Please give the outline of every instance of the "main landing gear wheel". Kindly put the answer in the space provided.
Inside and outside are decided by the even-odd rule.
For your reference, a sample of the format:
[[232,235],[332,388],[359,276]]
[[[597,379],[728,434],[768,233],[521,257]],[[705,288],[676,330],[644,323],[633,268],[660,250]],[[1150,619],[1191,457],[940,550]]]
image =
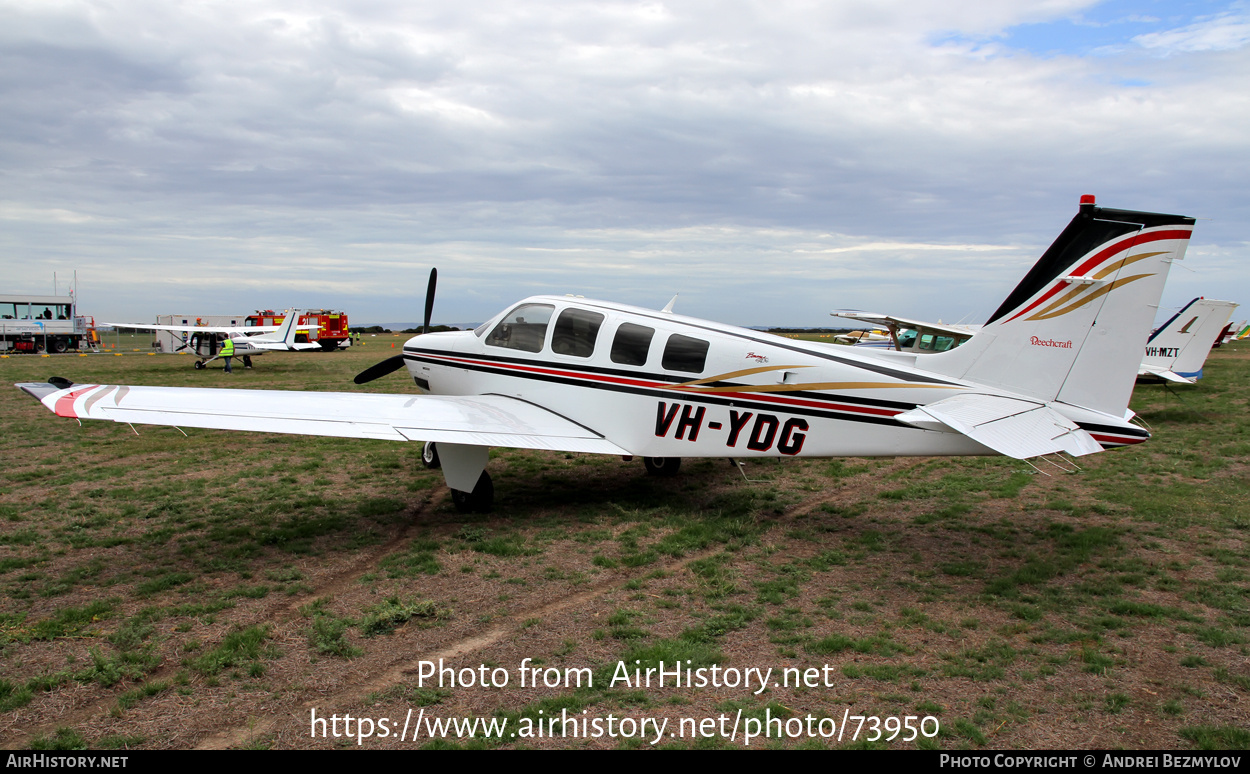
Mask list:
[[434,442],[425,442],[422,452],[422,462],[425,468],[430,469],[437,469],[441,467],[441,463],[438,454],[436,446]]
[[196,361],[194,364],[194,368],[197,370],[202,370],[206,367],[203,361]]
[[487,471],[483,471],[472,493],[451,489],[453,503],[458,511],[468,513],[487,513],[493,508],[493,484]]
[[644,457],[643,460],[647,473],[655,476],[670,477],[676,475],[680,467],[681,458],[672,458]]

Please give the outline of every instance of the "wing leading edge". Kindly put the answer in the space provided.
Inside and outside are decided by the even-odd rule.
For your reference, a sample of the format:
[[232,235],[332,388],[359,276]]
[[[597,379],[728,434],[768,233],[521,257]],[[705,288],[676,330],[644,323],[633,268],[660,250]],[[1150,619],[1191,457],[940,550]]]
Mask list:
[[74,385],[66,387],[45,383],[16,384],[59,416],[108,420],[125,423],[405,441],[419,440],[473,446],[493,446],[621,455],[630,454],[597,432],[533,404],[498,394],[469,397],[392,395],[104,385]]

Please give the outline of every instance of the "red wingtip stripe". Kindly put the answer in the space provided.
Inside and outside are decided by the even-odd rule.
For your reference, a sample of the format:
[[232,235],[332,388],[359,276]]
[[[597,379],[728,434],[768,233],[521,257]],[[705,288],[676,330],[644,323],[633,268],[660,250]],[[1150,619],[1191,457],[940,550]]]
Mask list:
[[77,397],[87,392],[96,386],[91,384],[91,386],[72,391],[57,399],[53,409],[57,416],[72,418],[79,418],[74,409],[74,403]]

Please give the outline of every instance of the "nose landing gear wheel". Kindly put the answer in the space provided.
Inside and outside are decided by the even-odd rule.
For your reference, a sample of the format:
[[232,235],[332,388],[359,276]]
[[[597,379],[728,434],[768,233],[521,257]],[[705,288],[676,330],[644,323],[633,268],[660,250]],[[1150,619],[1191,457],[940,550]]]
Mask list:
[[676,475],[680,467],[681,458],[672,458],[644,457],[643,460],[647,473],[656,476],[668,477]]
[[194,364],[194,368],[197,370],[202,370],[206,367],[203,361],[196,361]]
[[453,503],[458,511],[466,513],[487,513],[493,508],[493,484],[488,472],[483,471],[472,493],[451,489]]

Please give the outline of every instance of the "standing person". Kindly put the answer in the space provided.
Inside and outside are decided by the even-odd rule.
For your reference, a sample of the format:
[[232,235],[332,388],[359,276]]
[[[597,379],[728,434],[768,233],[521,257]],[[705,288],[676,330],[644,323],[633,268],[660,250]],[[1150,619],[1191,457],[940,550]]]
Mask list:
[[232,339],[227,335],[219,351],[219,355],[225,359],[225,367],[224,372],[228,374],[233,373],[231,361],[234,354],[234,344]]

